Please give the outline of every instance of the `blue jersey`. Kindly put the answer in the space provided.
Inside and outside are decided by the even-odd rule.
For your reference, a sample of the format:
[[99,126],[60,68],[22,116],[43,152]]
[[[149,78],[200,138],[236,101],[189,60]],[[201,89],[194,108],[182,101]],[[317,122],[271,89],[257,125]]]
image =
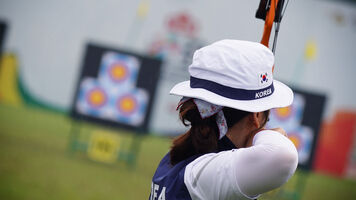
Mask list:
[[196,158],[199,156],[193,156],[187,159],[180,162],[173,166],[170,163],[170,155],[168,152],[161,161],[153,177],[151,188],[150,200],[187,200],[191,199],[188,191],[184,183],[184,175],[186,166]]
[[[149,199],[152,200],[190,200],[191,198],[187,188],[184,182],[184,178],[185,170],[186,166],[194,160],[201,155],[195,155],[172,166],[170,162],[170,155],[168,152],[161,161],[153,177],[151,187],[151,193]],[[236,148],[226,136],[219,140],[218,147],[219,147],[217,152],[226,150],[230,150]]]

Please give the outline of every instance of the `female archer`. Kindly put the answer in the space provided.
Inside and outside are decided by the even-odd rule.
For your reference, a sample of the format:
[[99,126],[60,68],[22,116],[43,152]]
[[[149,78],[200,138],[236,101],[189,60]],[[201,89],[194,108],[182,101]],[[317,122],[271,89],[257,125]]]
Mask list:
[[296,149],[291,141],[287,138],[284,130],[280,128],[268,130],[264,128],[268,118],[270,109],[289,106],[293,100],[293,92],[289,87],[278,81],[273,79],[272,69],[274,64],[274,55],[268,48],[259,43],[235,40],[222,40],[197,50],[194,54],[192,63],[189,67],[190,80],[175,85],[170,93],[183,97],[178,105],[179,116],[183,124],[190,127],[188,131],[174,140],[170,151],[161,161],[152,179],[150,199],[154,200],[195,199],[203,200],[234,199],[256,199],[261,194],[281,186],[294,174],[298,161]]

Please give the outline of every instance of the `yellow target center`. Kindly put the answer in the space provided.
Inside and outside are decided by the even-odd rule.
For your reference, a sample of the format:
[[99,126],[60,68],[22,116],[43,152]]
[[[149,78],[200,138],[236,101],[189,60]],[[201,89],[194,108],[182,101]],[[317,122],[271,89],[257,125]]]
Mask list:
[[90,101],[93,105],[98,106],[103,104],[105,100],[105,96],[102,91],[98,90],[95,90],[91,92],[89,98]]
[[289,138],[293,143],[298,150],[300,146],[300,141],[298,137],[294,136],[289,136]]
[[126,77],[127,72],[125,67],[119,64],[114,66],[113,66],[111,70],[111,75],[113,78],[113,79],[117,80],[121,80]]
[[135,109],[136,105],[136,102],[134,101],[135,100],[129,97],[126,97],[122,99],[119,104],[120,108],[120,110],[124,111],[125,112],[131,112]]
[[288,117],[291,113],[291,108],[289,107],[285,107],[283,108],[277,108],[276,111],[277,115],[281,117]]

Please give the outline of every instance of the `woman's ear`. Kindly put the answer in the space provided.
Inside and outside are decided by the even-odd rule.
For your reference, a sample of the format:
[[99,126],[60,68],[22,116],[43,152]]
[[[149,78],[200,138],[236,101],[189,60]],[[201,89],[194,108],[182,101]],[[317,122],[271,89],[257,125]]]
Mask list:
[[259,128],[264,124],[265,119],[266,115],[265,117],[264,112],[256,112],[258,113],[253,113],[249,116],[250,118],[250,120],[249,120],[252,124],[254,127]]
[[260,122],[259,118],[261,114],[262,113],[256,112],[258,113],[253,113],[250,115],[249,116],[250,120],[248,120],[252,123],[253,127],[259,128],[260,126]]

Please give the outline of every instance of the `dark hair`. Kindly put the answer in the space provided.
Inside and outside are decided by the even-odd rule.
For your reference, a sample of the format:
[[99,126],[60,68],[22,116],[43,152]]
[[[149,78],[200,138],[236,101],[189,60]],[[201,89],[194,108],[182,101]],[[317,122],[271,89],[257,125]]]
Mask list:
[[[170,152],[171,164],[174,165],[181,161],[186,159],[194,155],[203,154],[214,152],[218,150],[218,145],[219,131],[216,122],[216,115],[203,119],[201,117],[198,109],[192,99],[183,103],[180,108],[179,113],[180,118],[182,122],[185,126],[191,126],[191,128],[184,134],[174,139],[172,147]],[[249,112],[243,111],[227,107],[224,107],[223,110],[225,118],[227,122],[228,128],[232,128],[231,127],[249,114],[252,114]],[[268,114],[267,112],[266,119],[266,124]]]

